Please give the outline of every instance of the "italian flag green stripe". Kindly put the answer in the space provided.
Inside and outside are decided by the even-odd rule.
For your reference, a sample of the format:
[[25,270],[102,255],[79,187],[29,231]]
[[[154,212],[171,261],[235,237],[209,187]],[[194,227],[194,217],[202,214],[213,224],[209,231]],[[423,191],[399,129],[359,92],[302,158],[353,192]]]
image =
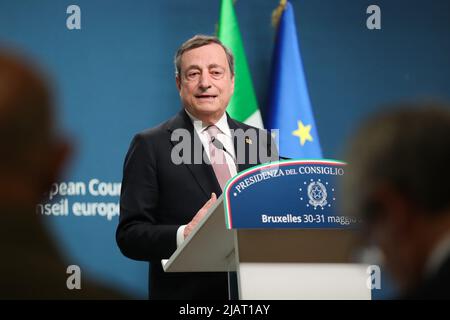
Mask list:
[[238,23],[234,9],[232,0],[222,0],[218,32],[218,37],[222,42],[226,46],[232,51],[235,58],[235,90],[228,106],[227,111],[231,117],[239,121],[261,128],[263,128],[262,120],[253,86],[251,77],[243,45]]

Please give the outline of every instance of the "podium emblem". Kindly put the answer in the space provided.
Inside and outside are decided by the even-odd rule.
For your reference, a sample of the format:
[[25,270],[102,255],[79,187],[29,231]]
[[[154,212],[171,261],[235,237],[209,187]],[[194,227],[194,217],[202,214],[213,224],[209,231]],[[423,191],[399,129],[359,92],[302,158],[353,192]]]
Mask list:
[[226,225],[228,229],[265,229],[269,228],[312,229],[330,228],[335,229],[350,229],[356,227],[360,222],[355,218],[342,215],[339,211],[338,199],[339,177],[345,174],[345,163],[338,161],[325,159],[291,160],[274,162],[253,167],[242,172],[230,179],[224,191],[224,208],[226,219]]
[[321,207],[322,208],[328,204],[327,199],[327,191],[325,185],[320,182],[320,180],[318,181],[312,181],[308,186],[307,190],[307,194],[309,198],[309,204],[313,206],[316,211],[317,207]]

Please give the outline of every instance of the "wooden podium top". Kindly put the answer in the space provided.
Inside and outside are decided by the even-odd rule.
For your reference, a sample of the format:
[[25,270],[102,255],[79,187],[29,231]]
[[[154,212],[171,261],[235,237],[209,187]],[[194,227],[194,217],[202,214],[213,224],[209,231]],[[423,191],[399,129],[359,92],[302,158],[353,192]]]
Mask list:
[[[223,201],[221,195],[207,213],[205,217],[168,260],[162,260],[164,272],[223,272],[236,270],[236,262],[275,262],[324,263],[347,263],[351,261],[351,257],[357,238],[357,233],[351,230],[337,229],[248,229],[230,230],[226,228]],[[235,252],[235,245],[238,252],[238,258]]]
[[172,255],[169,260],[162,260],[163,268],[165,272],[210,272],[235,271],[234,252],[234,230],[226,229],[223,202],[223,196],[221,195],[207,213],[205,217]]

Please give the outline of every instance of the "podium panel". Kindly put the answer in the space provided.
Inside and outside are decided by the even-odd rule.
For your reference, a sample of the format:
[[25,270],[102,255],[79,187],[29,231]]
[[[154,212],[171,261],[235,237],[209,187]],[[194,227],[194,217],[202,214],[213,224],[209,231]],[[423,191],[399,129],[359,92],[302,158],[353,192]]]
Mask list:
[[371,299],[371,290],[367,284],[370,276],[367,272],[368,265],[351,263],[351,257],[357,236],[357,222],[339,213],[337,203],[338,198],[336,176],[344,173],[345,164],[335,161],[299,160],[258,166],[243,172],[229,181],[223,193],[209,210],[203,219],[168,260],[162,260],[164,272],[225,272],[236,271],[239,299]]

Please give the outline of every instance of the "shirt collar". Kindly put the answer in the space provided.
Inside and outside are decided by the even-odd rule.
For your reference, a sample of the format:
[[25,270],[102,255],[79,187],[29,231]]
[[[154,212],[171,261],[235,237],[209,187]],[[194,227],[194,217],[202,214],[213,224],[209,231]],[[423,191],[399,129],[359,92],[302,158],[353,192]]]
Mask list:
[[[226,112],[222,115],[222,116],[215,124],[220,131],[225,135],[230,138],[231,138],[231,132],[228,124]],[[196,131],[196,132],[200,134],[204,132],[208,126],[208,125],[205,124],[200,120],[195,117],[185,109],[184,109],[187,114],[190,118]]]

